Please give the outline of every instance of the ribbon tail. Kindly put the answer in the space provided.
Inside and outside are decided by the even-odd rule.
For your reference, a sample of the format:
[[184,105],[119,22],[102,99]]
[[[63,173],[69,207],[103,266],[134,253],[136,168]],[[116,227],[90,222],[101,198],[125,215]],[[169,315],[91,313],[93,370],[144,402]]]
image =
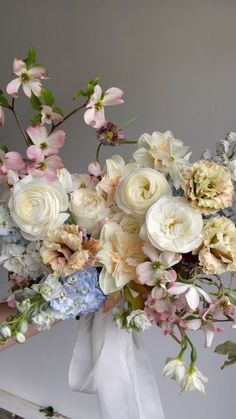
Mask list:
[[[74,352],[70,368],[69,379],[70,385],[73,390],[92,393],[97,392],[101,410],[102,419],[164,419],[164,415],[161,404],[158,390],[156,382],[152,372],[150,362],[146,354],[145,349],[140,337],[119,329],[114,323],[111,314],[96,313],[94,317],[90,317],[85,324],[81,324],[79,335]],[[84,332],[85,325],[87,326]]]

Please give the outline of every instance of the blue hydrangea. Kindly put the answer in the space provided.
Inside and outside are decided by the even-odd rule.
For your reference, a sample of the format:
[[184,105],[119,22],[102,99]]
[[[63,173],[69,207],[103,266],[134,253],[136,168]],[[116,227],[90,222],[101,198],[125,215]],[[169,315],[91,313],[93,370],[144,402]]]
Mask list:
[[50,303],[52,309],[63,314],[64,317],[68,319],[74,318],[79,315],[84,315],[92,313],[98,310],[104,303],[106,298],[99,287],[98,278],[98,271],[94,268],[88,268],[82,271],[78,271],[68,276],[60,279],[62,286],[59,298],[53,299]]

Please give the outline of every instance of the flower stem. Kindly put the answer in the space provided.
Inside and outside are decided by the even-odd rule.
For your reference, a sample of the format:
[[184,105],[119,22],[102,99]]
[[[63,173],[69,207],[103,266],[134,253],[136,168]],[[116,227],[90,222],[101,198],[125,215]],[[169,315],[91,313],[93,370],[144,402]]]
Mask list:
[[64,117],[62,121],[60,121],[56,124],[52,126],[51,133],[59,126],[72,116],[76,113],[80,111],[81,110],[86,107],[87,102],[82,105],[76,108],[70,112]]
[[13,97],[12,101],[12,105],[8,107],[12,112],[14,116],[18,126],[22,134],[27,145],[28,147],[30,144],[30,143],[26,133],[16,112],[15,107],[15,100]]
[[97,148],[96,153],[96,160],[99,164],[99,157],[100,151],[102,144],[103,143],[100,143]]
[[186,334],[185,336],[187,341],[191,348],[191,366],[194,366],[196,362],[197,358],[197,352],[191,340],[190,339]]

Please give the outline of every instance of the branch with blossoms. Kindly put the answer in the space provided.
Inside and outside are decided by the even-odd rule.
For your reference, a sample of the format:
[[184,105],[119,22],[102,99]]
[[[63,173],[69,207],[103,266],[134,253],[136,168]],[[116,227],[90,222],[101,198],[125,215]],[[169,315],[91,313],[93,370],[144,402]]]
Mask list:
[[[130,333],[143,331],[154,325],[159,327],[164,335],[170,336],[180,347],[176,357],[167,359],[163,374],[169,376],[181,386],[182,391],[198,389],[204,395],[207,379],[197,368],[197,352],[190,334],[200,330],[204,336],[204,346],[210,348],[215,334],[223,331],[219,324],[229,322],[236,328],[236,290],[234,284],[234,273],[236,269],[236,220],[234,200],[236,176],[236,135],[231,133],[221,140],[215,152],[206,151],[202,160],[190,164],[191,153],[186,145],[169,131],[141,135],[138,141],[129,139],[123,128],[135,118],[120,126],[105,118],[105,107],[123,104],[123,91],[115,86],[103,91],[98,77],[89,81],[85,89],[75,92],[74,99],[83,101],[67,114],[56,105],[53,93],[45,87],[48,77],[45,68],[37,64],[35,52],[31,47],[25,60],[15,59],[13,63],[14,79],[6,86],[7,96],[0,91],[0,124],[5,124],[5,110],[12,112],[27,145],[25,158],[2,144],[0,152],[0,182],[4,191],[0,206],[0,235],[2,246],[0,261],[7,271],[11,292],[7,299],[8,305],[16,308],[17,312],[0,325],[0,343],[4,345],[11,337],[23,344],[28,326],[34,324],[38,330],[49,329],[57,320],[74,319],[101,310],[105,313],[110,312],[116,325]],[[97,142],[96,160],[88,165],[88,173],[71,173],[65,168],[59,153],[65,143],[66,135],[62,125],[81,110],[85,123],[95,129]],[[98,163],[102,146],[110,146],[112,150],[118,145],[138,143],[128,164],[118,153],[107,159],[104,168]],[[25,129],[15,108],[22,89],[35,113],[30,125]],[[228,357],[224,365],[236,363],[235,344],[228,341],[215,349],[219,353]],[[231,275],[230,282],[224,276],[224,272]]]

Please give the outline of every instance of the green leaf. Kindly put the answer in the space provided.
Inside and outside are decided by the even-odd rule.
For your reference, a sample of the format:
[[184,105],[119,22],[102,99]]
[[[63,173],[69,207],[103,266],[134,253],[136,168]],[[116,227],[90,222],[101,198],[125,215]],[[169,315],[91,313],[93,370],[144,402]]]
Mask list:
[[53,93],[47,89],[43,88],[41,92],[41,96],[43,99],[46,105],[51,106],[49,107],[53,106],[55,100],[54,99]]
[[236,307],[236,292],[235,292],[232,290],[230,290],[228,294],[228,296],[230,300],[231,304],[235,305]]
[[41,102],[39,98],[32,92],[30,100],[31,102],[32,108],[38,111],[39,110],[41,110]]
[[29,48],[27,58],[23,61],[26,63],[27,67],[31,67],[34,63],[35,65],[36,59],[36,52],[32,46],[30,47]]
[[10,151],[9,150],[8,148],[5,144],[1,144],[3,145],[0,145],[0,149],[6,153]]
[[98,83],[100,79],[98,76],[97,78],[90,80],[87,85],[87,96],[89,97],[94,93],[94,89],[95,87]]
[[55,112],[61,115],[62,116],[64,116],[64,114],[62,110],[60,110],[62,109],[58,107],[54,107],[53,110]]
[[75,92],[74,96],[73,94],[73,99],[74,99],[81,96],[83,97],[87,97],[87,92],[86,92],[82,90],[77,90],[79,91]]
[[0,89],[0,95],[4,94],[3,93],[3,90]]
[[221,369],[224,369],[225,367],[233,364],[236,363],[236,343],[231,341],[227,341],[221,344],[216,347],[214,352],[215,352],[221,355],[227,355],[227,358],[223,365],[222,364]]
[[7,107],[8,106],[9,106],[8,100],[2,95],[0,97],[0,104]]
[[32,121],[31,119],[33,125],[36,126],[34,125],[39,125],[41,122],[41,114],[36,114],[32,119]]

